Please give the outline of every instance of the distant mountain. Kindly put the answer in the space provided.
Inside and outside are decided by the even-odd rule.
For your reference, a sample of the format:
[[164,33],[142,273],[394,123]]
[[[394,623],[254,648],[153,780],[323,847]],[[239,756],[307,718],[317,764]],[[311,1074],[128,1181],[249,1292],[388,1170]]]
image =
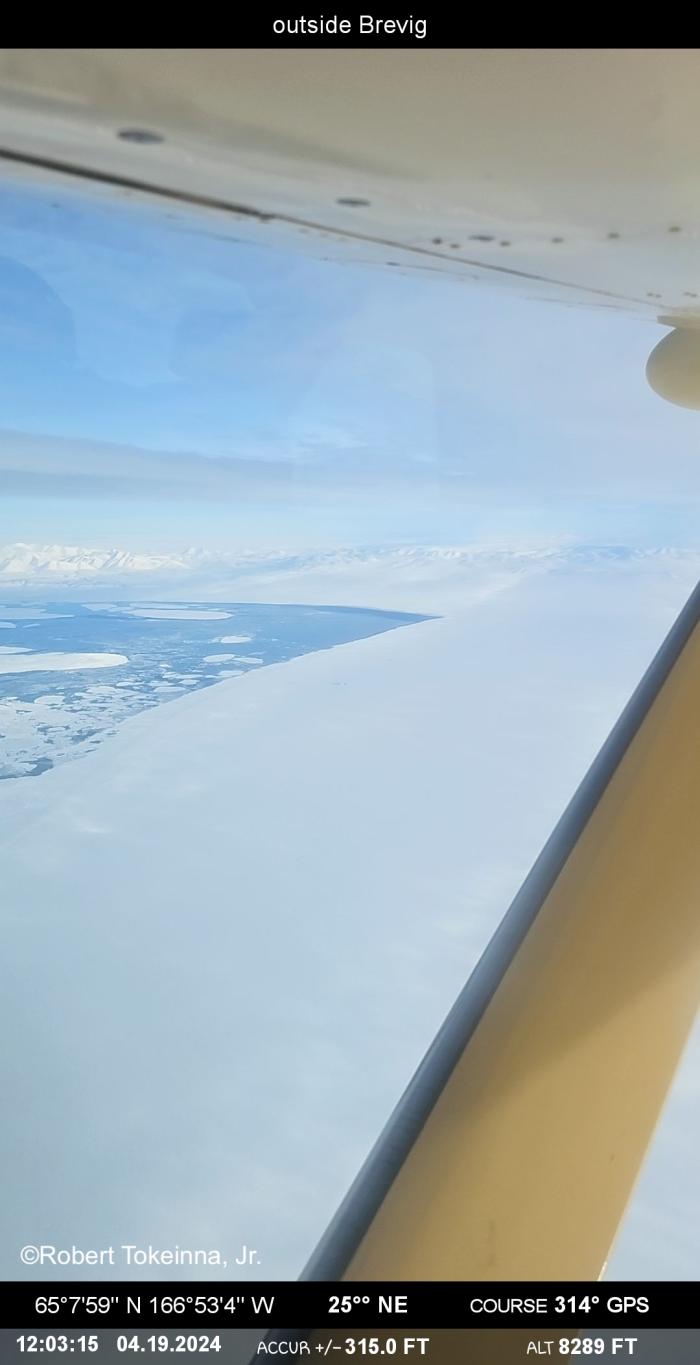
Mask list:
[[431,546],[359,547],[309,551],[305,553],[285,551],[224,553],[192,548],[176,553],[137,553],[117,548],[95,549],[77,546],[18,543],[0,547],[0,577],[7,581],[52,580],[150,574],[193,574],[218,568],[239,571],[276,571],[341,570],[360,566],[393,564],[408,570],[432,566],[450,570],[482,563],[510,566],[557,562],[590,564],[663,557],[682,559],[697,553],[670,548],[641,550],[620,546],[583,545],[518,549]]
[[166,572],[170,569],[182,570],[187,562],[187,556],[149,554],[145,555],[117,549],[98,550],[75,546],[19,544],[0,547],[0,576],[14,580],[56,578],[74,579],[79,576],[91,577],[97,574]]
[[0,586],[6,598],[24,596],[55,598],[109,593],[123,600],[157,597],[161,600],[240,600],[390,606],[408,610],[453,605],[466,605],[516,585],[523,577],[556,571],[650,571],[687,577],[690,584],[699,569],[700,552],[672,548],[640,549],[618,546],[587,545],[504,548],[424,546],[358,547],[307,551],[273,550],[224,553],[193,548],[173,553],[138,553],[125,550],[17,543],[0,548]]
[[282,566],[307,561],[308,557],[291,555],[283,551],[264,553],[251,551],[229,554],[193,548],[174,553],[138,553],[116,548],[101,549],[61,545],[41,545],[20,542],[7,546],[0,546],[0,581],[52,581],[120,577],[147,574],[168,575],[196,574],[216,566],[238,570],[251,566],[262,567],[269,563]]

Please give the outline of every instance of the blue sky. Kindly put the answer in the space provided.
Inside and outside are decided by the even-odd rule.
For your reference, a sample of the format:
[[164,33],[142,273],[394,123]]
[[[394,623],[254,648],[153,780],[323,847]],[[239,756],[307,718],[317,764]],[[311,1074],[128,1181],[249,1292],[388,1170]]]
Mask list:
[[157,207],[89,199],[70,189],[5,185],[0,233],[0,540],[122,545],[142,549],[413,542],[455,543],[476,540],[505,544],[572,539],[647,544],[694,544],[700,488],[700,437],[696,415],[663,404],[645,385],[644,360],[660,334],[657,326],[605,309],[570,308],[443,278],[327,261],[264,243],[235,240],[236,221],[185,217]]

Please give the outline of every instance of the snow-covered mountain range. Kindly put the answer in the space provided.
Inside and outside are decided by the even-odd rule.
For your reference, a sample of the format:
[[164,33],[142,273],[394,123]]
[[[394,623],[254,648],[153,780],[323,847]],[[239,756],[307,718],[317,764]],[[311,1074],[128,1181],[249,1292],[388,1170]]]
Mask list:
[[20,542],[9,546],[0,546],[0,576],[10,580],[43,579],[74,579],[81,576],[92,577],[99,574],[165,572],[171,569],[180,571],[189,563],[194,552],[188,551],[185,555],[141,554],[113,548],[101,550],[75,546],[27,544]]
[[663,557],[678,560],[699,556],[700,552],[663,547],[654,550],[602,545],[548,546],[522,549],[488,548],[477,546],[446,547],[442,546],[359,547],[314,550],[303,552],[287,550],[222,552],[192,548],[172,553],[140,553],[117,548],[98,549],[76,546],[17,543],[0,547],[0,576],[6,581],[74,579],[81,577],[158,573],[194,573],[218,567],[240,570],[255,568],[296,569],[308,567],[336,569],[360,564],[393,562],[406,568],[438,564],[446,568],[486,561],[505,564],[562,561],[595,564]]
[[171,553],[144,553],[115,548],[27,544],[22,542],[0,548],[0,587],[6,597],[37,595],[58,598],[75,595],[93,597],[96,592],[131,598],[249,600],[383,606],[420,610],[426,607],[471,602],[507,588],[525,576],[561,571],[652,572],[684,577],[690,586],[700,570],[700,550],[631,548],[623,546],[579,545],[512,548],[473,546],[422,546],[356,547],[332,549],[221,552],[193,548]]

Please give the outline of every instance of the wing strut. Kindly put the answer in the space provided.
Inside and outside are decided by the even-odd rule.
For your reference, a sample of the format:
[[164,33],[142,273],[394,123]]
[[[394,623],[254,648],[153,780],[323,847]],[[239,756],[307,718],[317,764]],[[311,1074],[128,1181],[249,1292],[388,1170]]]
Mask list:
[[695,1015],[700,980],[700,585],[695,590],[568,807],[438,1034],[302,1275],[309,1279],[593,1279],[601,1275]]

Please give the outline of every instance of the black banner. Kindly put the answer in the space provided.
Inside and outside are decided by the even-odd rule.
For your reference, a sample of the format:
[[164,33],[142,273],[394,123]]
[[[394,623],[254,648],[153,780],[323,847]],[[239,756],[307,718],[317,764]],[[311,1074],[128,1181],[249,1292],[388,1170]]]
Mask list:
[[[173,8],[168,27],[168,45],[177,47],[217,45],[237,49],[366,49],[387,50],[405,48],[416,50],[502,46],[505,27],[508,47],[604,46],[614,41],[614,16],[608,16],[604,31],[581,34],[582,15],[562,12],[545,17],[538,11],[509,14],[507,23],[495,7],[481,10],[448,4],[359,4],[278,6],[264,3],[238,5],[234,8],[205,14],[209,23],[203,22],[203,12],[182,10],[183,23]],[[87,34],[94,43],[112,44],[120,36],[129,44],[129,36],[115,30],[114,17],[96,9],[78,24],[74,12],[51,12],[41,27],[45,46],[65,47],[69,43],[80,46]],[[139,16],[138,33],[132,33],[131,46],[156,47],[164,32],[156,11]],[[21,11],[2,15],[12,45],[30,44],[35,35]],[[641,16],[637,26],[637,47],[649,47]],[[658,43],[660,19],[656,21],[654,37]]]
[[9,1282],[2,1285],[0,1327],[52,1330],[71,1328],[258,1328],[344,1329],[349,1328],[555,1328],[584,1330],[591,1328],[692,1328],[698,1326],[697,1285],[691,1282],[404,1282],[368,1283],[276,1281],[214,1282]]

